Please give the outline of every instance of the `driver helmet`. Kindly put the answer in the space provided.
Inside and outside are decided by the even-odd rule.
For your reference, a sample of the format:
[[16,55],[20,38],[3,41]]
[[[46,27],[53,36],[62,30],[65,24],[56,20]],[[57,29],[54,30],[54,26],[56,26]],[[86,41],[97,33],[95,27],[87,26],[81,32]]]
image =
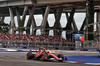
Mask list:
[[45,48],[44,47],[40,47],[41,50],[45,50]]

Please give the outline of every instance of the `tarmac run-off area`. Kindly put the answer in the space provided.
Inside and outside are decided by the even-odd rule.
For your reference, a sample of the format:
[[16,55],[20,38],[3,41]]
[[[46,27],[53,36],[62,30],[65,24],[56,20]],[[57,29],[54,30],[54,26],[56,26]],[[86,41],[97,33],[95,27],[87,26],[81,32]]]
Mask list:
[[64,54],[65,58],[66,56],[68,60],[64,62],[50,61],[46,61],[32,60],[27,60],[26,58],[26,54],[28,50],[24,49],[19,49],[21,50],[15,49],[8,49],[0,48],[0,66],[47,66],[45,65],[50,66],[81,66],[79,65],[84,66],[90,66],[94,65],[92,66],[96,65],[100,65],[100,57],[98,56],[99,52],[84,51],[68,51],[62,50],[61,53]]

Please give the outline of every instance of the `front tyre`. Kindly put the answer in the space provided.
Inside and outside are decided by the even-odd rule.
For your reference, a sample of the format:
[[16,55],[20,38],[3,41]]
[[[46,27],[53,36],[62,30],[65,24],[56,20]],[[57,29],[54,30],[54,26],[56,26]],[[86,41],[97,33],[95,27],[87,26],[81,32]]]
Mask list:
[[64,59],[64,55],[62,54],[58,54],[58,56],[57,57],[62,59],[57,61],[62,62]]

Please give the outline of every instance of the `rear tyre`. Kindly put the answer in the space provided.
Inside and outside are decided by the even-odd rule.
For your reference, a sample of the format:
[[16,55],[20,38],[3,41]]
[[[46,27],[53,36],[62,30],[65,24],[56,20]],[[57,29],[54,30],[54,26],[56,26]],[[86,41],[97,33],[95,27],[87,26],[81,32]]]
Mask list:
[[28,60],[33,59],[35,55],[33,54],[31,53],[33,52],[28,52],[26,56]]

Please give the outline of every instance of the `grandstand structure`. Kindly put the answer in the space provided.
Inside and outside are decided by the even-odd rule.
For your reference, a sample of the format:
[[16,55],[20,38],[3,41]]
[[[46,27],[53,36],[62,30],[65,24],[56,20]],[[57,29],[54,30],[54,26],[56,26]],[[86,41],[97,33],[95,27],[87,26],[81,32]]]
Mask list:
[[[94,30],[94,26],[92,25],[85,30],[84,29],[85,26],[89,24],[94,23],[94,12],[98,13],[97,14],[97,22],[99,22],[100,21],[99,17],[100,19],[100,0],[0,0],[0,16],[2,21],[4,21],[4,18],[8,16],[10,16],[11,23],[10,24],[10,28],[12,31],[11,35],[12,34],[15,34],[16,31],[19,31],[19,34],[23,34],[23,31],[26,31],[27,34],[30,34],[30,28],[32,24],[32,35],[35,35],[37,29],[41,29],[41,35],[47,35],[49,34],[49,30],[54,30],[54,36],[57,36],[62,34],[60,33],[64,30],[66,31],[66,35],[67,39],[71,40],[72,33],[80,33],[85,31],[89,32],[93,32]],[[77,26],[75,21],[74,19],[74,15],[77,11],[77,13],[81,12],[85,12],[86,14],[86,16],[84,20],[80,30],[78,30],[78,26]],[[38,15],[41,14],[43,15],[43,18],[41,26],[36,26],[36,21],[35,23],[34,15]],[[55,23],[53,27],[49,27],[48,21],[49,22],[47,19],[49,14],[54,14],[55,18]],[[66,27],[64,28],[62,28],[60,22],[62,12],[66,14],[66,20],[68,21]],[[29,15],[28,22],[27,21],[27,25],[28,26],[24,27],[25,21],[25,19],[27,15]],[[15,23],[14,16],[17,16],[18,27],[16,27]],[[86,39],[93,40],[93,34],[87,34],[89,35],[85,35],[89,37],[91,36],[91,38],[88,38]],[[70,15],[68,15],[69,12]],[[22,15],[22,19],[21,17]],[[69,33],[70,31],[70,35]],[[97,28],[98,30],[98,27]]]
[[0,43],[2,43],[2,47],[8,47],[6,46],[13,47],[17,47],[21,48],[25,47],[25,48],[29,47],[33,47],[37,48],[35,47],[39,48],[40,46],[44,47],[48,48],[46,47],[54,49],[55,48],[60,48],[62,44],[63,49],[75,49],[75,44],[71,42],[66,41],[65,39],[60,39],[62,38],[58,36],[54,36],[40,35],[30,35],[16,34],[11,35],[13,34],[5,34],[1,33],[0,36]]

